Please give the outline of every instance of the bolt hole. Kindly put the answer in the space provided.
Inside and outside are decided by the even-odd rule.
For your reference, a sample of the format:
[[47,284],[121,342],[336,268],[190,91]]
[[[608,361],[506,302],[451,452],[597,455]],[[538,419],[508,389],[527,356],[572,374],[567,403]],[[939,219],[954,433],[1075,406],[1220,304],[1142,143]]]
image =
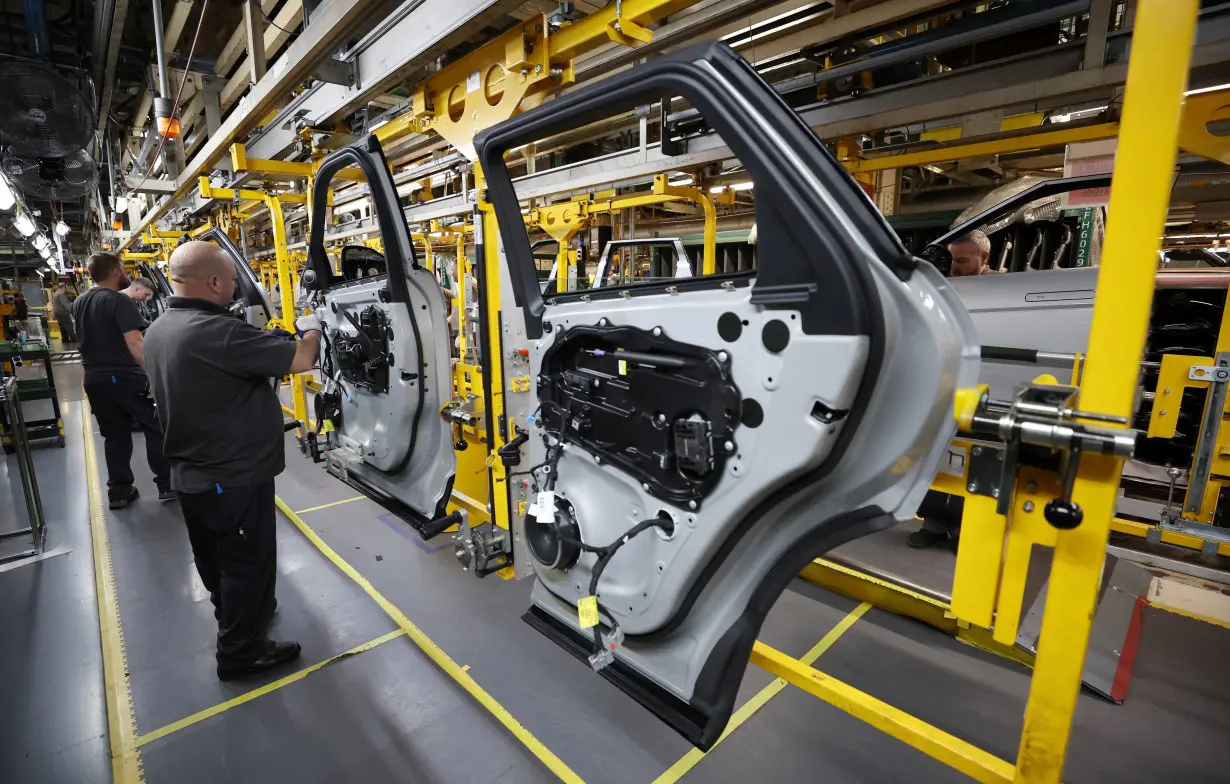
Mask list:
[[741,321],[743,326],[747,326],[749,325],[749,321],[745,319]]

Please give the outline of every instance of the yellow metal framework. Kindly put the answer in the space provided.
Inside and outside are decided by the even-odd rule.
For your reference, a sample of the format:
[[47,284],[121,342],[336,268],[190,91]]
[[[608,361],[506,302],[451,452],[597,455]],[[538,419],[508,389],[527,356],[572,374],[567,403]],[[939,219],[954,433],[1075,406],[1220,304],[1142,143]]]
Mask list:
[[[263,203],[269,211],[273,233],[278,285],[280,289],[280,317],[270,321],[270,327],[279,326],[288,331],[294,332],[295,310],[295,276],[287,243],[284,214],[282,208],[282,203],[305,203],[305,195],[291,193],[273,194],[255,190],[216,188],[211,185],[208,177],[200,177],[198,186],[201,198],[237,201],[249,200]],[[304,374],[293,374],[289,377],[292,391],[292,409],[296,420],[308,424],[306,393],[306,381],[308,377]]]
[[615,197],[614,192],[593,194],[566,202],[537,207],[528,213],[526,223],[544,232],[559,243],[557,258],[557,284],[561,292],[570,279],[570,271],[577,263],[577,253],[568,246],[571,241],[597,215],[614,215],[623,210],[678,201],[687,201],[701,208],[704,218],[702,262],[702,275],[712,275],[716,270],[717,213],[713,198],[697,187],[670,185],[666,174],[657,174],[650,192]]

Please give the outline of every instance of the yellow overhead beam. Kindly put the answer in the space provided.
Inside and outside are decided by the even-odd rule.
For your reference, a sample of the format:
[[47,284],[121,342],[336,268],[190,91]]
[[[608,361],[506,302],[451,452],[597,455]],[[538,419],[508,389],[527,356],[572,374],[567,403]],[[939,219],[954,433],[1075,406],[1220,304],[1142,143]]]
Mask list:
[[[553,64],[573,58],[598,46],[611,41],[631,46],[638,42],[648,43],[652,38],[652,33],[643,27],[693,5],[694,0],[624,0],[620,3],[612,3],[577,21],[562,25],[558,31],[552,34],[548,43],[548,57]],[[643,37],[645,33],[649,34],[648,38]]]
[[939,146],[915,152],[860,159],[853,158],[843,162],[848,171],[854,173],[887,170],[947,162],[964,159],[1020,152],[1047,147],[1055,147],[1075,143],[1108,139],[1118,137],[1119,123],[1106,123],[1096,125],[1045,131],[979,142]]
[[[245,172],[274,178],[305,179],[314,176],[317,166],[310,162],[296,162],[247,157],[245,144],[240,143],[231,144],[230,150],[232,165],[236,172]],[[367,178],[359,168],[345,168],[333,176],[337,178],[365,182]]]
[[572,58],[609,42],[632,46],[651,41],[654,35],[646,26],[693,4],[694,0],[621,0],[550,33],[545,15],[538,14],[494,38],[461,59],[442,68],[415,87],[412,110],[373,131],[382,144],[412,133],[436,132],[467,157],[474,161],[473,137],[479,132],[538,104],[549,91],[573,81]]
[[198,183],[199,191],[202,198],[225,200],[247,200],[261,202],[266,202],[268,198],[277,197],[281,202],[301,204],[307,202],[304,194],[285,193],[271,194],[256,190],[224,188],[217,188],[212,186],[207,176],[200,176]]

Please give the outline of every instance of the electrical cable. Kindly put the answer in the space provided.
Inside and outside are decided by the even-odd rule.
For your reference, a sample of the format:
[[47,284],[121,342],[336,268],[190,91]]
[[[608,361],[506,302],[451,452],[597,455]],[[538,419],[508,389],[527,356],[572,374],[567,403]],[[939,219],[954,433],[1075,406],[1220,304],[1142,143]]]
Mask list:
[[[618,623],[614,616],[597,599],[597,587],[600,577],[615,554],[629,541],[636,536],[651,528],[658,527],[669,533],[673,532],[674,521],[656,517],[639,522],[610,544],[604,547],[595,547],[579,542],[569,541],[587,552],[598,553],[598,557],[591,571],[591,576],[587,595],[595,598],[595,602],[600,613],[604,613],[610,619],[612,636],[618,631]],[[602,650],[601,629],[601,622],[593,627],[594,653]]]
[[265,22],[282,32],[283,32],[291,36],[297,35],[296,30],[289,30],[278,25],[261,10],[261,14]]
[[[209,0],[202,0],[202,5],[197,27],[192,42],[184,71],[184,75],[180,82],[172,107],[169,120],[175,118],[180,106],[184,86],[188,80],[188,76],[194,57],[195,51],[203,25]],[[138,191],[147,179],[164,148],[167,138],[167,134],[161,134],[161,140],[148,168],[135,188],[129,189],[131,193]]]

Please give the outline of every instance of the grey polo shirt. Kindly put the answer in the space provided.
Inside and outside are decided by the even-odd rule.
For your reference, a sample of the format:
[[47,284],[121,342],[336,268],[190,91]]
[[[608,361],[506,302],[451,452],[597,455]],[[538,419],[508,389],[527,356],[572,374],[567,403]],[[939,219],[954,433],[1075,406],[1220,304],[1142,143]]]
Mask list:
[[253,486],[274,479],[285,467],[282,408],[269,379],[288,374],[296,352],[295,342],[258,329],[230,314],[226,309],[203,300],[171,296],[167,311],[150,326],[144,338],[144,359],[165,437],[163,450],[170,463],[172,488],[184,493],[216,491],[229,487]]

